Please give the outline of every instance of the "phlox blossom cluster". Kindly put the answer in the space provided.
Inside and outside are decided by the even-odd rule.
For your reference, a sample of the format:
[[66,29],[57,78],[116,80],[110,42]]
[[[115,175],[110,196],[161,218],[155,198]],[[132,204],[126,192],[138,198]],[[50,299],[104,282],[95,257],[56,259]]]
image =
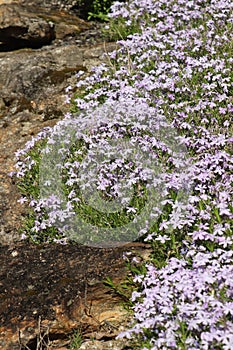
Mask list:
[[[123,196],[119,181],[124,180],[127,187],[148,184],[152,187],[161,186],[161,196],[159,203],[155,200],[144,226],[140,228],[139,236],[143,235],[145,241],[163,246],[173,243],[177,248],[161,266],[148,262],[146,274],[134,276],[140,288],[132,294],[135,323],[118,337],[139,338],[143,349],[186,349],[190,350],[233,349],[233,269],[232,265],[233,195],[233,86],[232,59],[233,4],[231,0],[133,0],[125,3],[114,2],[110,16],[114,19],[123,18],[128,29],[132,28],[133,33],[118,41],[118,48],[108,55],[109,62],[93,68],[93,74],[83,79],[80,72],[77,76],[77,90],[86,92],[74,97],[70,95],[71,88],[67,88],[68,100],[72,97],[77,112],[69,114],[52,129],[45,130],[38,137],[27,144],[25,149],[18,152],[17,175],[21,180],[35,167],[35,160],[30,153],[37,141],[50,139],[42,153],[49,155],[52,146],[67,127],[73,126],[80,146],[72,148],[73,139],[62,135],[63,146],[58,148],[58,159],[64,161],[53,164],[63,171],[67,189],[65,202],[56,191],[44,198],[27,198],[36,216],[32,229],[35,237],[59,221],[60,236],[65,240],[67,218],[73,218],[79,209],[80,197],[75,189],[94,185],[110,200],[118,198],[120,205],[126,206],[126,213],[137,213],[140,208]],[[111,139],[130,142],[113,161],[105,162],[104,166],[94,168],[87,162],[82,174],[88,169],[92,171],[87,184],[79,180],[78,171],[88,151],[94,150],[97,144],[104,154],[113,152],[107,141]],[[158,177],[152,177],[149,166],[144,171],[136,161],[140,155],[139,149],[151,156],[150,160],[160,164]],[[124,106],[121,111],[116,108],[114,118],[107,117],[100,106]],[[133,149],[137,151],[131,165]],[[45,216],[47,206],[52,209]],[[139,105],[137,112],[132,108]]]

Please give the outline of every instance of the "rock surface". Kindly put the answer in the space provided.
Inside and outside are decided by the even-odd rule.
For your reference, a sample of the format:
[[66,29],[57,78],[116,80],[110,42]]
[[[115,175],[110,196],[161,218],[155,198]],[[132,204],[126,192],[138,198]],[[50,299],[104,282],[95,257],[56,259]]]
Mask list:
[[[103,286],[103,280],[110,276],[116,285],[126,276],[126,268],[122,257],[124,252],[131,251],[131,257],[140,255],[140,259],[147,259],[149,251],[146,245],[133,243],[123,247],[108,249],[100,249],[81,246],[76,244],[72,245],[42,245],[38,246],[23,242],[8,246],[0,246],[0,262],[1,266],[0,279],[0,350],[37,349],[38,337],[43,338],[47,345],[54,346],[59,350],[59,346],[69,346],[69,337],[75,329],[82,333],[83,349],[111,349],[107,345],[112,344],[112,349],[123,349],[127,342],[120,341],[113,343],[114,338],[129,320],[129,316],[122,306],[122,298],[109,288]],[[110,343],[101,348],[104,340]],[[93,344],[88,348],[87,344]]]
[[11,7],[7,4],[2,4],[0,7],[0,51],[9,51],[26,47],[37,48],[41,47],[44,45],[49,44],[55,39],[55,35],[54,24],[42,18],[35,14],[26,12],[22,7],[16,4],[11,4]]

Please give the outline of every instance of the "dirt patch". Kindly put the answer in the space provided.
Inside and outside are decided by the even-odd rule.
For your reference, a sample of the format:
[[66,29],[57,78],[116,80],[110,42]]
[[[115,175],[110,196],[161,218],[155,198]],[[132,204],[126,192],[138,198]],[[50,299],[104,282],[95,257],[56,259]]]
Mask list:
[[0,348],[6,350],[19,349],[19,339],[23,346],[31,344],[30,350],[37,349],[33,346],[38,333],[38,320],[42,323],[43,329],[49,330],[50,339],[59,338],[67,341],[68,337],[74,329],[78,329],[82,332],[82,336],[89,339],[94,336],[97,340],[102,337],[106,339],[114,338],[121,327],[127,323],[128,317],[127,312],[121,306],[123,299],[112,290],[104,286],[103,281],[109,276],[117,286],[125,277],[127,272],[123,258],[123,252],[131,252],[131,257],[140,255],[142,259],[147,258],[149,251],[146,245],[133,243],[122,247],[109,249],[88,247],[75,244],[62,245],[52,244],[35,245],[26,242],[22,242],[8,246],[0,246],[0,262],[1,266],[0,279]]

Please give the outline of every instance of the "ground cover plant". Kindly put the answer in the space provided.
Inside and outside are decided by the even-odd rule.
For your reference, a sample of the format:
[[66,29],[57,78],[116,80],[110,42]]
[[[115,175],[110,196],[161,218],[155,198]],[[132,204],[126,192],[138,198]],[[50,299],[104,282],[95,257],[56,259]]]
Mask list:
[[[71,8],[76,11],[77,15],[81,18],[86,19],[84,20],[94,19],[102,21],[108,21],[108,17],[107,15],[110,9],[110,8],[114,1],[112,0],[75,0],[77,1],[73,1],[72,6]],[[62,2],[66,2],[68,1],[64,1]]]
[[[74,218],[78,216],[86,223],[79,232],[80,242],[91,244],[105,240],[109,232],[110,240],[139,239],[150,243],[154,252],[143,274],[136,275],[134,281],[139,287],[132,294],[135,322],[130,329],[118,336],[138,339],[138,349],[233,349],[233,267],[232,263],[233,197],[233,72],[232,68],[233,39],[233,5],[231,0],[216,1],[212,0],[135,0],[124,3],[114,2],[110,16],[116,26],[118,18],[122,34],[122,23],[126,33],[118,42],[119,48],[109,55],[109,64],[103,64],[94,69],[91,76],[82,79],[82,71],[77,76],[77,93],[73,95],[73,87],[67,87],[67,99],[71,104],[71,112],[52,129],[46,129],[26,145],[25,149],[17,152],[17,175],[23,195],[22,201],[28,202],[32,210],[25,235],[36,241],[54,241],[66,242],[67,238],[75,238],[77,223]],[[87,238],[87,228],[95,227]]]

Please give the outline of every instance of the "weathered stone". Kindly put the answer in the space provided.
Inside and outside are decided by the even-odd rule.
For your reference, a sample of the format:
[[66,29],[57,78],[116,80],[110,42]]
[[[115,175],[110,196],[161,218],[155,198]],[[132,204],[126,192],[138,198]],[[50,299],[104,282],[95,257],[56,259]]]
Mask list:
[[0,96],[0,111],[5,109],[5,105],[4,101]]
[[[90,29],[91,25],[87,22],[81,19],[74,15],[61,10],[51,10],[47,12],[41,8],[38,16],[43,18],[51,22],[54,26],[55,36],[57,40],[63,40],[66,38],[73,37],[78,38],[79,34],[86,30]],[[38,8],[37,11],[38,13]]]
[[0,3],[0,51],[9,51],[22,48],[38,48],[51,43],[54,39],[61,40],[72,37],[77,39],[80,33],[91,28],[91,24],[79,18],[74,14],[66,12],[62,3],[58,1],[53,3],[49,1],[46,5],[44,1],[31,2],[29,1],[12,1],[2,0]]
[[55,38],[54,24],[43,19],[37,16],[32,13],[24,11],[20,5],[14,4],[9,5],[5,4],[0,5],[0,51],[10,51],[15,49],[19,49],[25,47],[34,48],[38,48],[44,45],[51,43]]
[[[57,9],[64,9],[67,11],[72,10],[72,9],[74,6],[78,8],[79,8],[83,5],[88,1],[90,2],[90,0],[37,0],[36,3],[38,7],[42,7],[50,10]],[[24,4],[28,7],[36,5],[35,4],[35,0],[17,0]]]
[[35,344],[40,333],[42,337],[48,334],[47,343],[53,340],[68,341],[70,335],[76,329],[82,333],[83,339],[112,340],[129,320],[128,314],[120,304],[121,298],[110,289],[103,285],[103,280],[110,276],[114,283],[119,285],[126,275],[126,269],[122,256],[124,251],[132,251],[132,256],[139,255],[146,258],[149,251],[145,245],[131,243],[123,247],[108,249],[93,248],[77,245],[35,245],[27,243],[20,243],[9,246],[0,246],[0,262],[1,266],[0,279],[0,350],[17,350],[27,345],[29,349],[36,349]]
[[[14,109],[17,104],[17,109],[12,112],[15,113],[27,109],[33,110],[33,101],[37,104],[42,99],[45,104],[48,97],[52,100],[59,93],[61,98],[58,104],[56,100],[56,109],[62,106],[64,99],[66,79],[79,70],[84,69],[83,62],[82,53],[78,47],[73,45],[67,45],[67,46],[55,48],[43,51],[25,50],[0,55],[0,89],[2,93],[2,98],[9,107]],[[61,116],[62,111],[59,112]]]
[[15,3],[13,4],[20,2],[20,0],[0,0],[0,5],[6,4],[10,4]]
[[[65,88],[69,83],[69,78],[81,69],[85,71],[90,70],[90,68],[102,61],[101,57],[105,51],[110,51],[114,49],[115,44],[109,43],[105,45],[98,45],[92,48],[83,48],[73,44],[48,46],[39,50],[27,49],[5,53],[0,53],[0,86],[1,96],[10,113],[15,114],[23,110],[28,109],[36,112],[53,115],[61,115],[64,111],[63,107],[65,96]],[[41,106],[42,100],[46,108]],[[48,107],[52,104],[54,108]]]
[[111,341],[113,340],[106,341],[104,342],[96,340],[91,340],[84,342],[79,348],[79,350],[121,350],[124,348],[126,348],[126,341],[124,340],[117,340]]

